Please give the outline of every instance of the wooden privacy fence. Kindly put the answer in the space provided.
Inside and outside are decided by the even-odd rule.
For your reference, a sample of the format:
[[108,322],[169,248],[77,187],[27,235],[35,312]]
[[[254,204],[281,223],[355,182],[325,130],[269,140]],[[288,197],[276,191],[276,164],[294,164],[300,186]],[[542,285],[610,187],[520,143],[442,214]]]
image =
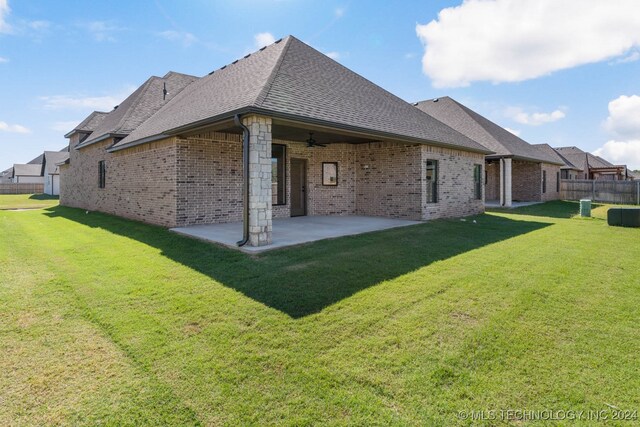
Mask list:
[[617,204],[640,204],[640,181],[591,180],[561,180],[560,187],[560,194],[562,199],[571,200],[590,199],[595,202],[599,202]]
[[44,192],[44,184],[40,183],[0,183],[0,194],[40,194]]

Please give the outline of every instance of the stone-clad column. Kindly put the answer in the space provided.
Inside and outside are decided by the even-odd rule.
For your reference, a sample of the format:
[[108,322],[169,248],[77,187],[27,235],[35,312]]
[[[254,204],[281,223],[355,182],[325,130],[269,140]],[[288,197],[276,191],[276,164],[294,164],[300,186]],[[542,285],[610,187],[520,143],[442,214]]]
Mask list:
[[262,246],[271,244],[272,240],[272,188],[271,179],[272,133],[272,123],[270,118],[261,116],[248,116],[242,120],[250,131],[249,168],[249,244],[253,246]]

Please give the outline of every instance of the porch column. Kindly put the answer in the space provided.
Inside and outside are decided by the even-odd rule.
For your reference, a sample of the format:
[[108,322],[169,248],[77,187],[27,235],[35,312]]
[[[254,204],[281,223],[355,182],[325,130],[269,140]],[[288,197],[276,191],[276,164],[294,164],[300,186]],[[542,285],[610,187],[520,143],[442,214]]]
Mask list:
[[508,158],[503,158],[500,162],[500,202],[501,206],[510,207],[512,206],[512,159]]
[[243,119],[243,123],[250,130],[249,151],[249,244],[253,246],[264,246],[272,243],[272,189],[271,178],[272,123],[270,118],[261,116],[250,116]]

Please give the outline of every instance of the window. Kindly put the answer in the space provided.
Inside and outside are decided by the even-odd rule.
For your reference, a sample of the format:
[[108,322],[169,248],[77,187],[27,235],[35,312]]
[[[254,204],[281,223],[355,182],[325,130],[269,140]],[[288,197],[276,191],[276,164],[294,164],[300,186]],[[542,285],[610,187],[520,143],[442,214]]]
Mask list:
[[560,172],[557,172],[556,175],[556,192],[560,192]]
[[427,160],[426,165],[426,198],[427,203],[437,203],[438,199],[437,191],[438,175],[438,160]]
[[286,177],[285,172],[286,168],[285,157],[286,146],[282,145],[274,144],[272,146],[272,156],[271,160],[272,170],[272,205],[282,205],[286,204]]
[[482,184],[481,180],[482,174],[482,165],[476,164],[474,166],[474,195],[476,199],[482,199]]
[[98,162],[99,176],[99,188],[105,188],[106,180],[106,172],[105,161],[100,161]]
[[546,193],[546,171],[543,170],[542,173],[542,192],[543,194]]
[[322,186],[338,186],[338,162],[322,162]]

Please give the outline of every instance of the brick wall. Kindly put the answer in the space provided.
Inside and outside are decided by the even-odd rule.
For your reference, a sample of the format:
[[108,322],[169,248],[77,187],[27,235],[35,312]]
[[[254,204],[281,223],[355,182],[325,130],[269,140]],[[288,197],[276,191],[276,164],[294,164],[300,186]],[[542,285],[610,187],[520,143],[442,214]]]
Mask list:
[[485,162],[486,174],[485,197],[487,201],[500,201],[500,160],[494,160],[490,162]]
[[512,165],[512,201],[541,201],[541,193],[542,171],[540,163],[513,160]]
[[[113,153],[106,152],[106,148],[113,143],[112,138],[77,150],[70,148],[70,165],[61,168],[61,188],[60,200],[62,205],[109,213],[128,218],[168,227],[176,225],[176,143],[174,139],[168,139],[131,148]],[[105,161],[106,173],[106,188],[98,188],[98,164],[101,160]],[[75,141],[71,140],[71,146],[75,146]]]
[[558,190],[558,180],[557,178],[560,171],[560,166],[546,163],[542,163],[542,170],[546,172],[546,177],[547,181],[546,186],[546,192],[542,194],[542,201],[556,200],[560,200],[560,194]]
[[422,146],[422,167],[421,178],[426,176],[426,160],[438,160],[438,203],[427,203],[424,189],[427,180],[423,179],[422,204],[423,208],[422,219],[426,220],[440,218],[446,218],[468,216],[484,212],[484,196],[480,199],[475,199],[474,182],[474,165],[478,164],[483,166],[482,173],[484,175],[484,156],[480,154],[431,146]]
[[[61,204],[99,211],[169,227],[199,224],[242,221],[242,146],[240,134],[204,133],[185,139],[171,138],[107,154],[105,148],[113,143],[109,140],[70,152],[70,166],[61,167]],[[484,164],[483,155],[428,146],[396,143],[344,144],[330,144],[326,147],[308,148],[305,143],[273,140],[274,144],[286,145],[286,205],[272,207],[273,218],[290,216],[290,162],[292,158],[307,159],[307,215],[366,215],[413,219],[428,219],[476,214],[485,210],[482,201],[474,199],[473,164]],[[425,167],[427,158],[439,160],[439,201],[435,204],[425,203]],[[338,186],[322,186],[322,162],[338,162]],[[101,159],[106,161],[106,188],[98,189],[98,163]]]
[[242,186],[243,179],[242,148],[241,136],[233,134],[215,133],[205,133],[188,140],[182,139],[177,140],[177,165],[176,169],[177,177],[177,208],[176,223],[180,226],[198,224],[219,223],[241,221],[243,209]]
[[357,145],[356,178],[356,211],[358,215],[373,216],[383,216],[406,219],[419,220],[422,216],[422,182],[421,145],[415,145],[392,143],[372,143]]

